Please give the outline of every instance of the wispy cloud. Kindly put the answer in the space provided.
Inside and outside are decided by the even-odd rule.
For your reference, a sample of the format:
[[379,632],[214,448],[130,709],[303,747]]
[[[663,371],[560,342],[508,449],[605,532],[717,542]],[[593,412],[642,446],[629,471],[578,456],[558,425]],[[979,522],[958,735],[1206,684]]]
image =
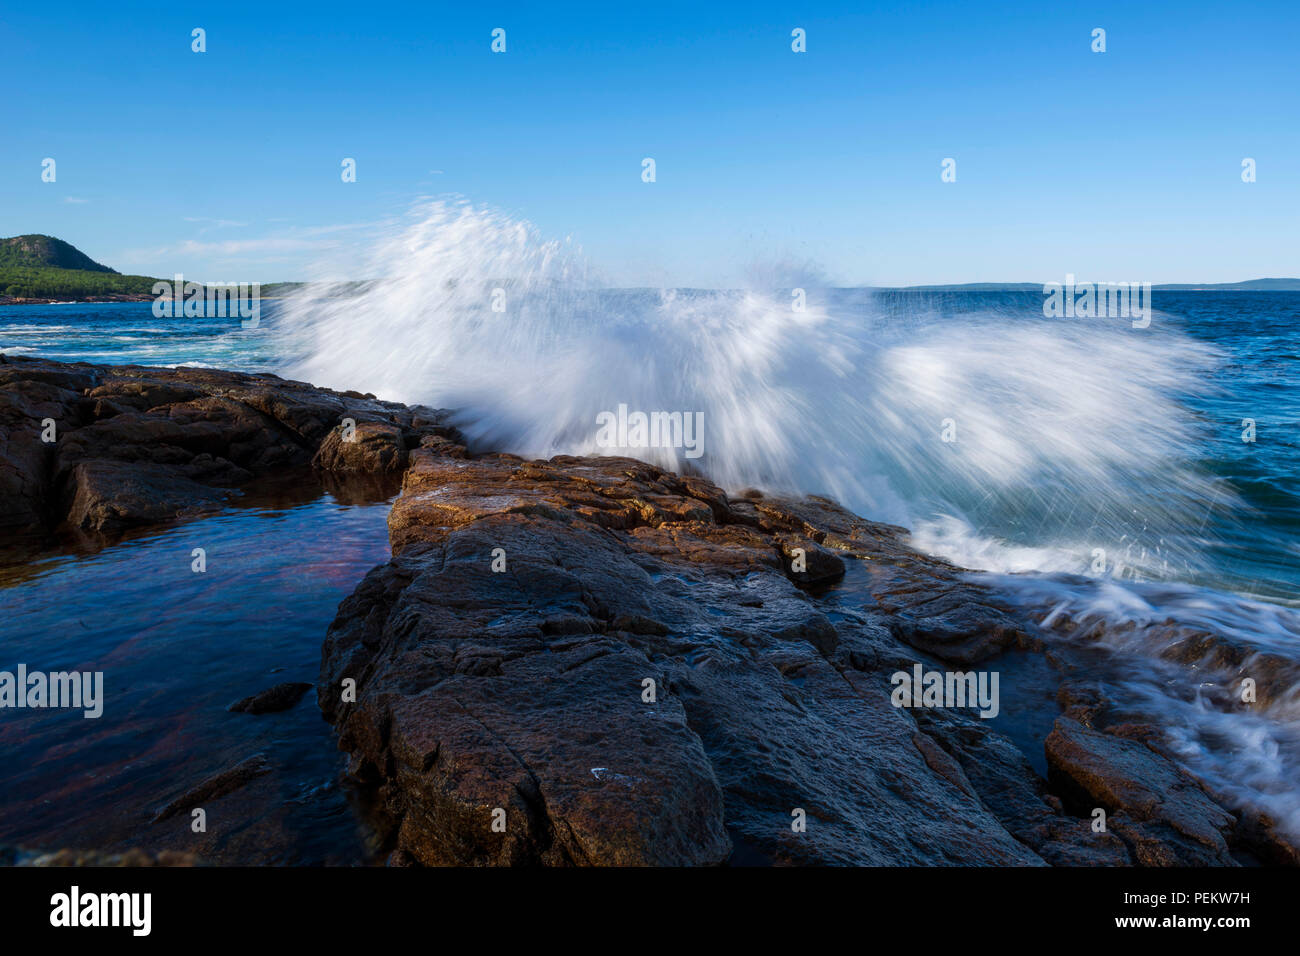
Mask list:
[[64,198],[63,202],[69,204],[86,204],[90,202],[90,200],[84,198],[72,196],[68,196]]
[[204,224],[209,228],[229,228],[248,227],[250,223],[217,218],[201,217],[190,217],[186,216],[183,221]]
[[250,224],[205,217],[184,217],[185,221],[203,225],[193,237],[158,246],[125,250],[118,256],[123,265],[152,274],[168,274],[180,270],[199,278],[201,272],[210,279],[227,274],[255,275],[267,281],[297,277],[301,274],[314,273],[324,264],[339,270],[356,261],[369,235],[390,225],[383,221],[372,221],[272,228],[266,235],[224,239],[206,235],[213,229],[242,227]]
[[292,229],[291,234],[306,236],[320,236],[379,229],[391,225],[391,219],[365,222],[304,227]]
[[165,249],[166,252],[184,256],[220,256],[225,257],[263,254],[269,253],[306,252],[329,247],[330,242],[301,238],[277,237],[259,238],[205,242],[196,240],[187,240]]

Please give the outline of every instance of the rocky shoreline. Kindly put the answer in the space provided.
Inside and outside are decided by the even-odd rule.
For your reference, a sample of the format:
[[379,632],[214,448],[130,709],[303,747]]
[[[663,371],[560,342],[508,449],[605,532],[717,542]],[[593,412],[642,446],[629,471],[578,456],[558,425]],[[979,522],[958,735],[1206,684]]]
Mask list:
[[26,305],[83,304],[125,302],[146,302],[154,300],[156,296],[146,293],[115,293],[83,297],[74,295],[62,298],[40,297],[25,297],[0,295],[0,306],[7,305]]
[[[1086,665],[1090,623],[1053,619],[1050,633],[960,568],[910,549],[905,529],[865,521],[826,499],[726,493],[700,476],[674,474],[629,458],[533,460],[468,449],[447,412],[257,375],[210,370],[96,366],[0,355],[0,539],[52,543],[96,539],[211,512],[258,481],[307,466],[339,485],[400,490],[388,518],[392,558],[361,580],[325,636],[315,697],[350,758],[349,777],[372,797],[374,825],[393,865],[698,865],[737,864],[1220,865],[1300,862],[1300,852],[1265,816],[1228,805],[1197,782],[1166,751],[1159,728],[1119,717]],[[1023,659],[1052,675],[1058,689],[1041,728],[982,719],[971,709],[894,706],[890,676],[903,671],[1013,671]],[[1262,696],[1297,681],[1293,664],[1236,650],[1214,635],[1170,630],[1170,655],[1206,655],[1259,681]]]

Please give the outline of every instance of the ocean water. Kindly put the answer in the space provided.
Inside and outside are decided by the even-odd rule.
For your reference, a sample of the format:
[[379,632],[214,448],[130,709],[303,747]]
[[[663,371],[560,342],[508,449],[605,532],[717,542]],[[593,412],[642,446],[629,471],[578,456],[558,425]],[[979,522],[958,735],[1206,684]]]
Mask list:
[[[8,760],[0,781],[0,844],[32,849],[181,850],[220,864],[355,864],[369,861],[372,840],[354,811],[355,794],[339,784],[347,756],[338,752],[333,728],[321,717],[312,690],[288,711],[259,715],[228,712],[228,704],[283,682],[316,682],[321,643],[338,604],[371,568],[388,559],[385,502],[339,501],[307,474],[244,498],[218,515],[136,534],[101,550],[20,556],[0,547],[0,604],[4,612],[1,669],[103,671],[103,714],[87,720],[80,710],[30,709],[7,711],[0,725],[0,745]],[[189,813],[152,823],[154,813],[204,779],[260,752],[271,769],[237,795],[208,807],[207,833],[192,833]],[[198,546],[206,551],[206,571],[194,572],[191,553]]]
[[[744,291],[609,289],[579,250],[538,236],[528,225],[466,206],[436,204],[375,250],[367,275],[382,265],[389,278],[362,290],[320,287],[291,299],[264,303],[260,329],[244,331],[236,320],[157,319],[147,303],[0,308],[0,350],[69,360],[239,368],[459,410],[459,425],[475,445],[530,455],[623,453],[705,473],[725,487],[828,494],[867,517],[905,525],[919,549],[946,556],[1036,615],[1142,625],[1167,621],[1212,632],[1238,647],[1300,661],[1300,293],[1155,292],[1150,326],[1136,329],[1128,318],[1046,318],[1041,294],[836,289],[810,269],[759,268]],[[1247,710],[1222,707],[1222,692],[1235,678],[1211,664],[1175,665],[1162,656],[1169,638],[1118,629],[1102,642],[1112,658],[1106,685],[1125,711],[1160,724],[1185,764],[1231,803],[1265,809],[1300,838],[1300,686]],[[703,454],[693,459],[683,447],[622,447],[600,442],[596,415],[619,408],[704,413]]]
[[[176,318],[154,318],[152,302],[119,302],[5,306],[0,312],[0,354],[33,355],[65,361],[170,366],[199,365],[255,371],[272,371],[278,359],[265,329],[241,329],[240,319]],[[263,319],[274,314],[277,303],[270,299],[261,306]]]

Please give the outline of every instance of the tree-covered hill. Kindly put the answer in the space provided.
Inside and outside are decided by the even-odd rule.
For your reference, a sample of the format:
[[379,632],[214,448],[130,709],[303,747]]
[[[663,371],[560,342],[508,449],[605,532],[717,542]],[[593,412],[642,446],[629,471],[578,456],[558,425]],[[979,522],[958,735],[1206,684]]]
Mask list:
[[122,275],[109,267],[95,261],[72,245],[55,237],[34,234],[0,239],[0,298],[73,300],[89,298],[150,295],[155,279],[143,276]]
[[51,236],[33,234],[0,239],[0,269],[19,268],[55,268],[116,274],[116,271],[95,261],[67,242]]

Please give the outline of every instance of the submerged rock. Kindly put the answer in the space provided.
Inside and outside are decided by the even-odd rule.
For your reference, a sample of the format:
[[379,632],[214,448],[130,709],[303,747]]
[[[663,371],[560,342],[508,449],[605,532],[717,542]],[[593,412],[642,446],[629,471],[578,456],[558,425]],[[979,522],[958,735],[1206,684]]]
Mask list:
[[270,771],[270,766],[264,754],[253,754],[236,765],[211,776],[172,801],[154,815],[152,822],[157,823],[170,818],[181,812],[195,808],[205,801],[215,799],[233,792],[257,777]]
[[254,695],[242,699],[229,706],[228,711],[255,714],[260,714],[283,711],[294,707],[305,693],[313,687],[310,683],[300,682],[286,682],[274,686]]

